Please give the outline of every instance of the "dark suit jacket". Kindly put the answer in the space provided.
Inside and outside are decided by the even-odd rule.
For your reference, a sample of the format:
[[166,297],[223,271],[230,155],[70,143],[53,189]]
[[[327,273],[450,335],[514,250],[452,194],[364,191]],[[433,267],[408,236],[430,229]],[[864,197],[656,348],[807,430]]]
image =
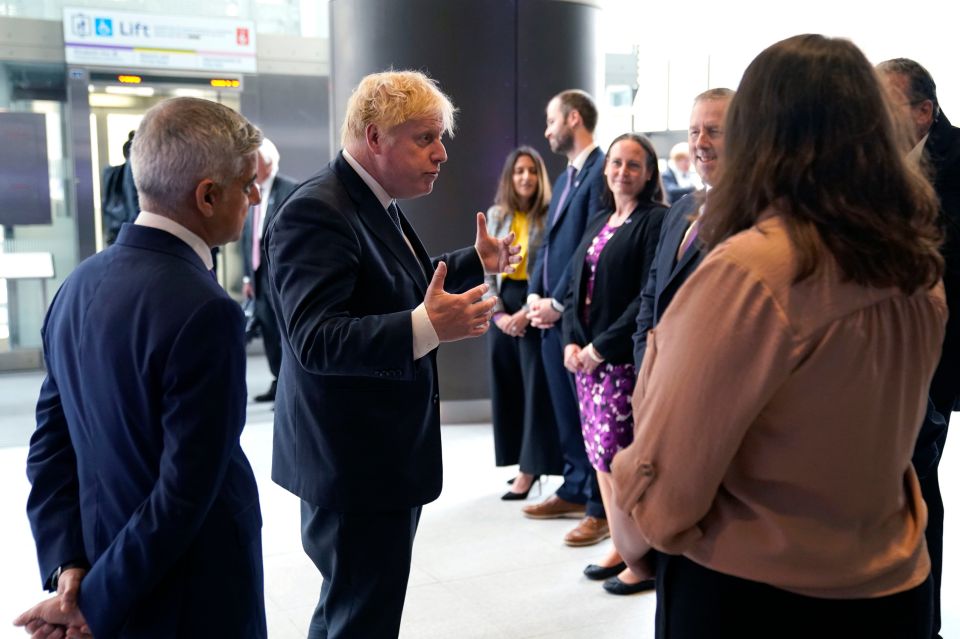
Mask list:
[[[269,195],[269,201],[261,205],[263,218],[263,228],[265,229],[268,221],[279,207],[296,188],[298,184],[296,180],[277,173],[274,179]],[[252,265],[252,243],[254,234],[252,208],[251,213],[247,215],[241,236],[241,252],[243,257],[244,275],[252,280],[254,275]],[[261,268],[264,263],[263,257],[265,253],[261,240]]]
[[947,264],[943,279],[949,312],[942,357],[931,382],[931,395],[939,408],[956,403],[960,396],[960,128],[952,126],[945,114],[941,113],[931,130],[924,148],[925,154],[933,170],[933,184],[941,204],[941,218],[945,232],[945,239],[942,251]]
[[666,206],[649,203],[639,205],[615,233],[600,253],[587,325],[583,321],[582,316],[589,272],[585,267],[586,254],[595,237],[607,222],[609,217],[607,213],[598,216],[588,225],[582,241],[573,257],[570,289],[564,303],[565,307],[563,321],[564,343],[582,346],[592,343],[597,352],[608,362],[615,364],[633,363],[632,336],[640,303],[640,292],[647,280],[659,238]]
[[678,290],[703,259],[703,251],[695,245],[690,248],[678,262],[676,257],[685,233],[690,224],[689,219],[696,211],[701,202],[700,193],[693,193],[684,197],[671,207],[665,216],[649,276],[641,294],[639,309],[636,319],[636,332],[634,336],[634,365],[640,370],[646,348],[647,334],[660,320]]
[[63,283],[46,317],[43,333],[47,373],[37,406],[37,428],[31,439],[27,469],[32,486],[27,509],[37,546],[41,575],[47,588],[54,569],[70,560],[86,560],[92,565],[81,586],[80,607],[97,639],[116,637],[226,636],[265,637],[259,502],[253,473],[238,443],[245,420],[245,361],[242,311],[212,278],[193,249],[166,231],[126,224],[112,247],[84,261]]
[[299,187],[270,221],[264,235],[272,292],[282,335],[283,357],[276,399],[272,479],[315,506],[342,512],[399,510],[427,503],[439,496],[442,480],[436,350],[414,361],[411,311],[422,302],[437,259],[448,264],[446,291],[460,291],[482,283],[482,265],[472,246],[431,260],[410,224],[401,213],[403,230],[415,250],[415,257],[373,193],[341,155]]
[[[547,216],[548,226],[541,248],[537,253],[529,279],[528,292],[543,297],[552,297],[561,303],[566,296],[569,287],[571,268],[571,256],[581,242],[587,222],[602,210],[604,152],[596,147],[588,156],[581,171],[574,177],[574,183],[562,209],[554,210],[567,183],[567,172],[562,172],[553,187],[553,197]],[[548,281],[545,288],[543,282],[543,269],[547,267]]]

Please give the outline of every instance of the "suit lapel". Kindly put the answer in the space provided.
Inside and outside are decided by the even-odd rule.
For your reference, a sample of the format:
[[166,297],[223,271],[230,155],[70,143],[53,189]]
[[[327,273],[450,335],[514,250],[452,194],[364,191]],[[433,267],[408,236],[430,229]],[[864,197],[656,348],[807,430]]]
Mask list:
[[691,262],[695,261],[700,252],[699,248],[689,248],[678,261],[676,257],[687,230],[691,223],[687,219],[696,207],[696,200],[692,200],[692,205],[685,207],[679,211],[670,232],[669,238],[665,238],[663,249],[669,251],[666,256],[670,263],[669,277],[661,290],[666,289],[679,276],[683,273]]
[[[427,283],[423,269],[405,241],[374,194],[353,169],[340,154],[334,162],[334,169],[350,196],[357,206],[356,211],[359,219],[388,249],[397,259],[420,289],[425,292]],[[425,251],[413,228],[401,213],[401,223],[404,228],[404,232],[419,255]]]
[[[569,207],[577,192],[580,186],[587,178],[591,168],[596,161],[599,155],[599,147],[595,147],[588,156],[581,170],[576,173],[574,180],[566,199],[563,204],[562,208],[557,211],[551,228],[557,228],[562,217]],[[557,189],[558,193],[563,191],[562,187]]]

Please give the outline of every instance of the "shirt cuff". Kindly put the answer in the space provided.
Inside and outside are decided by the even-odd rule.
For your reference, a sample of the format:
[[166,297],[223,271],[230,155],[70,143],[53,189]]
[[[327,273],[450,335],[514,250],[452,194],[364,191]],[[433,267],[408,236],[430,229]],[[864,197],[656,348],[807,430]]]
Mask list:
[[554,298],[550,298],[550,302],[551,308],[555,311],[559,313],[563,313],[564,309],[564,305]]
[[526,301],[526,305],[530,305],[539,300],[540,298],[539,294],[532,293],[527,296]]
[[590,359],[599,364],[604,362],[604,358],[597,352],[592,343],[586,346],[583,350]]
[[418,360],[439,346],[439,338],[430,320],[424,304],[422,303],[411,312],[413,339],[413,359]]

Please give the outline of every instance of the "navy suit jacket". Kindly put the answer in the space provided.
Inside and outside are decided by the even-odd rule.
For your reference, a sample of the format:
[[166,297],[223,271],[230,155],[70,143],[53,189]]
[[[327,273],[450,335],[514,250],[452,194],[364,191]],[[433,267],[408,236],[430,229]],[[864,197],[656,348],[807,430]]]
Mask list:
[[484,270],[473,246],[431,260],[409,222],[401,213],[402,228],[413,247],[413,253],[375,196],[340,153],[328,166],[299,186],[269,221],[264,235],[271,285],[282,340],[283,356],[276,400],[272,480],[313,505],[340,512],[386,511],[414,507],[432,501],[441,493],[442,475],[436,350],[414,361],[411,311],[422,302],[437,259],[445,261],[449,267],[445,288],[450,293],[481,284]]
[[692,245],[678,262],[676,257],[686,231],[690,224],[689,220],[701,203],[701,194],[693,193],[684,197],[671,207],[664,218],[658,243],[648,279],[641,293],[639,309],[636,319],[636,332],[634,336],[634,364],[639,372],[645,353],[648,333],[660,320],[679,288],[693,272],[702,260],[703,252],[698,244]]
[[[553,186],[553,196],[547,216],[549,226],[529,277],[528,293],[553,298],[560,302],[564,300],[569,289],[571,274],[571,257],[581,242],[588,221],[603,210],[602,197],[604,186],[604,153],[597,147],[588,156],[582,169],[578,172],[562,209],[555,210],[567,182],[567,173],[563,171]],[[548,279],[544,287],[543,268],[547,269]]]
[[96,638],[200,636],[265,637],[260,514],[256,482],[238,440],[245,421],[245,361],[242,312],[210,275],[198,255],[182,241],[163,230],[125,224],[113,246],[81,263],[62,285],[44,322],[43,339],[47,373],[37,406],[37,428],[31,439],[27,468],[32,487],[27,505],[45,588],[57,567],[69,561],[84,560],[92,566],[81,584],[80,607]]
[[597,352],[608,362],[614,364],[634,363],[631,338],[634,332],[640,301],[640,292],[647,280],[658,242],[666,208],[660,204],[645,203],[638,206],[608,242],[600,254],[596,272],[588,323],[583,322],[582,312],[589,273],[584,267],[587,252],[594,239],[610,218],[606,213],[596,217],[588,226],[581,243],[573,257],[571,287],[566,298],[563,323],[564,344],[574,343],[582,347],[592,343]]

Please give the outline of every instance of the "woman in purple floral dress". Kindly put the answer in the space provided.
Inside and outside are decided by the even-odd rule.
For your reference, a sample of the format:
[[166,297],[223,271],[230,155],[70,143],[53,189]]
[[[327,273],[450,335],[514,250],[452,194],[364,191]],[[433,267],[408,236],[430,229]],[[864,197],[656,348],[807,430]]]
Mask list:
[[[612,503],[611,463],[614,455],[633,441],[631,397],[636,381],[632,340],[641,292],[650,270],[666,208],[662,202],[663,194],[655,150],[647,138],[631,133],[616,137],[608,152],[605,167],[606,187],[605,192],[609,213],[599,216],[588,225],[582,242],[572,261],[572,284],[564,306],[564,365],[575,377],[584,441],[588,457],[596,470],[604,504]],[[604,588],[614,594],[630,594],[652,588],[651,574],[639,575],[627,568],[615,548],[598,565],[590,564],[584,572],[591,579],[605,579]]]

